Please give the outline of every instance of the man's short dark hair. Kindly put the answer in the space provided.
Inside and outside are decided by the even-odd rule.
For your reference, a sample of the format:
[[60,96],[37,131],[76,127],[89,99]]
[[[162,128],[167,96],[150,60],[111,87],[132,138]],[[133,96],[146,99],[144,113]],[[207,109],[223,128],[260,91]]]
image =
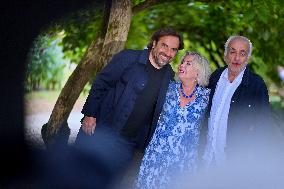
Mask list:
[[151,40],[149,44],[147,46],[148,49],[152,49],[153,43],[154,41],[158,42],[161,37],[166,36],[174,36],[179,38],[179,45],[178,50],[182,50],[184,47],[183,39],[182,35],[178,33],[178,32],[171,28],[162,28],[158,30],[152,35]]

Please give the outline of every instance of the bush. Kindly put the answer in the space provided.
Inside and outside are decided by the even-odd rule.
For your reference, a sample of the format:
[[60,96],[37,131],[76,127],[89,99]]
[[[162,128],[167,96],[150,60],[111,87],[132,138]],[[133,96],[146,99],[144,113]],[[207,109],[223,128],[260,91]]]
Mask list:
[[52,36],[46,35],[40,35],[36,38],[30,51],[28,57],[27,71],[25,87],[27,91],[37,90],[42,89],[51,89],[53,90],[61,88],[61,83],[63,79],[64,74],[63,73],[65,65],[69,61],[64,58],[64,54],[60,45],[63,37],[63,33],[58,33]]

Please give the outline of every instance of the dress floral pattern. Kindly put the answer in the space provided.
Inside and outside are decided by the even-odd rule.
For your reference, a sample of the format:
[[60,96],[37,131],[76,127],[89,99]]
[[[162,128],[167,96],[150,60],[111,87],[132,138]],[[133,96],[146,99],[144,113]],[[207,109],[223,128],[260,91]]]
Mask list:
[[181,175],[193,173],[196,168],[197,154],[197,149],[199,138],[201,117],[202,117],[208,104],[209,96],[209,89],[198,86],[195,99],[184,107],[180,107],[179,89],[180,83],[178,82],[170,82],[162,112],[158,121],[157,126],[151,141],[146,149],[135,184],[135,188],[152,189],[159,188],[166,188],[169,183],[174,181],[178,175],[183,174]]

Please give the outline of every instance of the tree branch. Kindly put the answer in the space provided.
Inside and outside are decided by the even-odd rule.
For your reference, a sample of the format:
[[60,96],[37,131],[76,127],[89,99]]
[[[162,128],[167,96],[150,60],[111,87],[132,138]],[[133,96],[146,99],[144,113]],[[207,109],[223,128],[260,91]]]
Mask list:
[[[175,1],[171,0],[147,0],[143,2],[136,5],[132,8],[132,15],[134,15],[144,10],[159,4],[166,3],[171,3],[178,2],[178,0]],[[197,0],[195,1],[206,3],[219,2],[223,0]]]
[[197,0],[195,1],[206,3],[220,2],[223,0]]
[[141,3],[140,3],[132,8],[132,14],[134,15],[144,10],[156,5],[167,2],[173,2],[169,0],[147,0],[145,1]]

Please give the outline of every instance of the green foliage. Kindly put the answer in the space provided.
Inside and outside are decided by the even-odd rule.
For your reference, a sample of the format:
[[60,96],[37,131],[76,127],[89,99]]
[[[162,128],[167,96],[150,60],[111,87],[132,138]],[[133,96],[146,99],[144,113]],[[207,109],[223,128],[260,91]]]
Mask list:
[[[173,27],[182,32],[185,40],[185,50],[179,53],[172,65],[176,69],[181,57],[186,50],[198,51],[210,60],[209,61],[213,70],[225,64],[223,60],[224,44],[227,38],[231,35],[240,34],[248,37],[253,42],[253,56],[250,63],[250,67],[264,78],[268,85],[274,83],[278,85],[281,83],[276,71],[277,64],[284,66],[284,53],[280,53],[284,43],[284,1],[280,0],[241,0],[237,1],[233,0],[220,1],[218,0],[207,3],[189,0],[180,0],[178,1],[166,1],[143,11],[135,15],[132,20],[126,44],[126,48],[135,49],[145,49],[150,37],[155,30],[162,27]],[[63,46],[64,57],[70,59],[72,63],[78,64],[90,44],[98,35],[101,30],[101,26],[103,18],[103,4],[95,3],[87,9],[69,15],[56,23],[51,30],[55,33],[59,31],[64,31],[63,39],[59,43]],[[47,68],[42,69],[40,64],[33,64],[35,72],[41,73],[35,70],[46,70]],[[133,7],[134,6],[146,0],[132,0]],[[41,80],[39,76],[33,78],[33,83],[37,83]],[[33,52],[37,55],[32,58],[38,61],[40,54]],[[42,73],[41,77],[48,78],[48,74]]]
[[97,37],[101,26],[103,16],[102,13],[103,3],[95,3],[86,9],[71,14],[55,22],[49,27],[44,29],[43,33],[36,38],[28,56],[28,62],[26,80],[25,86],[27,91],[37,90],[42,88],[51,89],[61,89],[61,85],[65,79],[65,75],[70,73],[65,73],[67,66],[71,66],[71,64],[78,64],[92,41]]
[[[126,47],[129,48],[139,49],[144,48],[153,32],[160,27],[172,26],[182,32],[186,43],[185,48],[189,50],[195,50],[200,52],[210,60],[213,70],[220,66],[226,65],[223,60],[224,44],[230,35],[243,35],[248,37],[254,45],[253,56],[250,67],[262,76],[268,84],[273,83],[279,83],[279,78],[276,71],[276,66],[283,63],[284,54],[280,50],[284,43],[284,19],[283,15],[284,9],[282,0],[273,0],[269,1],[263,0],[254,0],[248,1],[244,0],[236,1],[232,0],[211,2],[213,3],[194,2],[189,0],[182,0],[169,3],[164,3],[146,10],[138,14],[133,17]],[[175,68],[178,61],[174,61]]]
[[100,31],[103,17],[102,12],[103,7],[102,4],[93,4],[87,9],[76,12],[63,19],[57,23],[60,30],[64,30],[65,35],[62,41],[63,50],[67,58],[73,63],[78,64],[86,51],[91,42],[96,38]]
[[60,91],[59,90],[55,90],[51,91],[42,90],[40,91],[32,91],[28,93],[26,93],[24,97],[25,97],[25,100],[29,101],[37,99],[35,100],[45,100],[49,102],[55,102],[58,97],[60,93]]
[[63,33],[59,33],[52,36],[48,35],[40,35],[36,38],[28,56],[28,60],[26,80],[26,84],[25,86],[27,91],[36,90],[41,88],[52,89],[61,89],[61,82],[63,78],[63,69],[66,65],[67,61],[63,57],[64,55],[62,51],[62,47],[59,45],[63,37]]

